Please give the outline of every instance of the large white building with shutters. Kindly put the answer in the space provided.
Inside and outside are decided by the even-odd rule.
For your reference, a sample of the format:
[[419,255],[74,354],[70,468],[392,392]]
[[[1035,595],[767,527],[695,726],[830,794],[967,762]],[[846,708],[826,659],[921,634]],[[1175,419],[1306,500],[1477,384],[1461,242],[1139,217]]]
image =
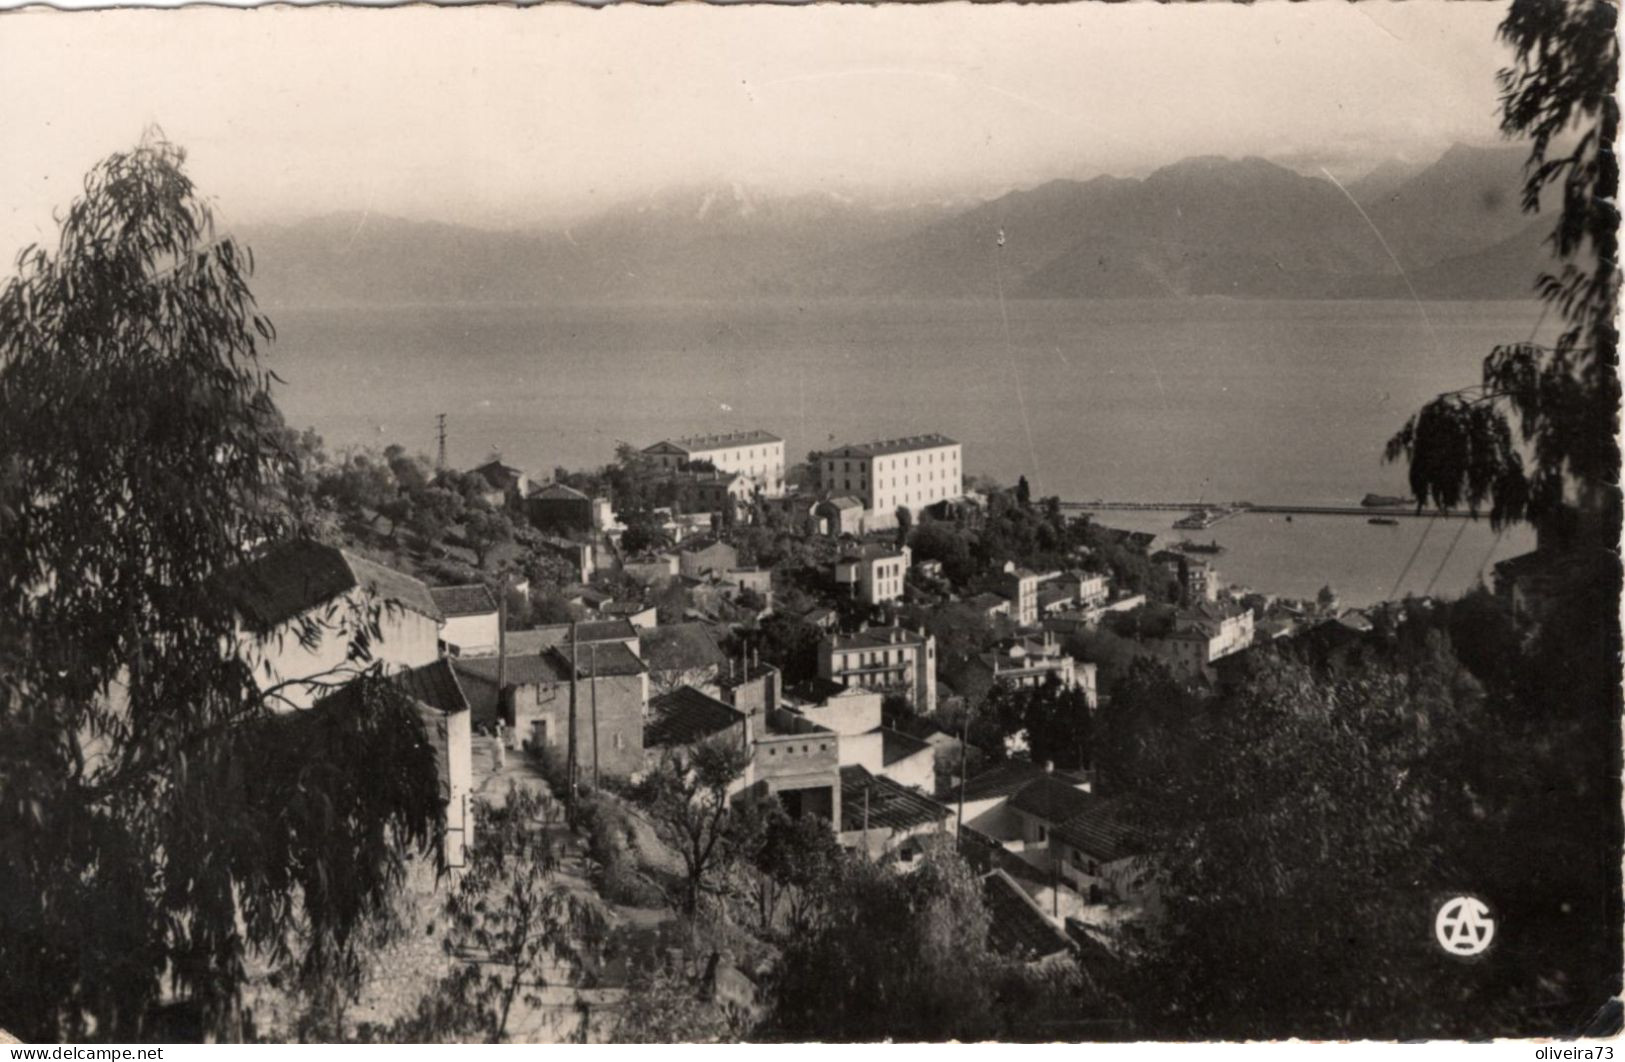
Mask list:
[[905,506],[916,517],[922,509],[939,502],[963,497],[962,444],[935,433],[838,447],[820,455],[820,486],[832,495],[849,495],[863,500],[867,527],[884,527],[895,520],[896,510]]
[[785,488],[785,452],[783,439],[765,431],[753,430],[667,439],[646,448],[641,452],[657,467],[672,473],[696,462],[708,462],[720,471],[737,473],[750,477],[766,496],[780,496]]

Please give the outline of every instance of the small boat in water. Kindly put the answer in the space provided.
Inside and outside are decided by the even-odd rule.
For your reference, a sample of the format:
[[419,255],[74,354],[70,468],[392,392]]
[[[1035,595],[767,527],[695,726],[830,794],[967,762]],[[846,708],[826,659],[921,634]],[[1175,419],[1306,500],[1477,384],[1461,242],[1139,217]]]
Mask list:
[[1220,545],[1214,540],[1206,544],[1184,540],[1171,547],[1181,552],[1190,553],[1218,555],[1224,553],[1226,548]]
[[1408,506],[1416,503],[1414,498],[1399,496],[1391,496],[1372,493],[1367,493],[1360,503],[1363,507],[1372,508],[1388,508]]
[[1230,514],[1230,510],[1219,508],[1205,508],[1197,508],[1186,516],[1175,521],[1173,525],[1174,529],[1191,530],[1199,530],[1208,528]]
[[1373,517],[1368,519],[1368,523],[1373,525],[1388,526],[1397,526],[1399,522],[1396,518],[1390,517]]

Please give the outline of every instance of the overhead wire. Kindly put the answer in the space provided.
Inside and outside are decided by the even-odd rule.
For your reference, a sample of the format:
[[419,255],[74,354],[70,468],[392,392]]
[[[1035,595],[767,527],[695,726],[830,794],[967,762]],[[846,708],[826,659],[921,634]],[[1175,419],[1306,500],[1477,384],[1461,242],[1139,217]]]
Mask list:
[[1438,519],[1435,513],[1425,526],[1412,553],[1396,579],[1388,597],[1389,601],[1394,599],[1400,586],[1413,566],[1434,523]]
[[1456,534],[1449,544],[1441,561],[1433,576],[1426,585],[1422,596],[1426,597],[1431,594],[1434,586],[1441,576],[1453,553],[1461,539],[1469,523],[1468,518],[1463,517],[1460,521],[1460,526]]

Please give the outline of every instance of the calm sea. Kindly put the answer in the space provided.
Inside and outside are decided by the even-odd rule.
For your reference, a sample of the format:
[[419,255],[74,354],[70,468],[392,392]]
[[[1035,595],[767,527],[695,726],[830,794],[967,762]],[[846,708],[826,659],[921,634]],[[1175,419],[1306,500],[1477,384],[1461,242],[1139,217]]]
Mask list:
[[[1009,482],[1025,473],[1037,492],[1072,499],[1191,499],[1334,504],[1356,501],[1366,492],[1405,494],[1403,469],[1381,463],[1383,441],[1429,396],[1476,380],[1480,361],[1495,343],[1527,339],[1541,315],[1531,303],[1283,302],[1202,299],[1183,301],[764,300],[697,303],[355,308],[268,307],[280,335],[268,362],[287,382],[277,396],[291,423],[316,427],[334,448],[395,442],[432,453],[435,414],[447,413],[450,460],[467,466],[499,450],[506,460],[538,472],[607,462],[618,439],[643,445],[669,435],[762,426],[785,437],[790,455],[838,442],[941,430],[965,443],[965,468]],[[1382,529],[1357,518],[1252,517],[1202,533],[1228,547],[1220,566],[1226,578],[1290,595],[1311,594],[1328,581],[1355,604],[1387,597],[1427,521]],[[1400,590],[1458,592],[1470,586],[1482,566],[1531,547],[1532,537],[1471,524],[1454,544],[1458,525],[1441,520],[1430,532]],[[1176,514],[1142,514],[1115,522],[1166,526]]]

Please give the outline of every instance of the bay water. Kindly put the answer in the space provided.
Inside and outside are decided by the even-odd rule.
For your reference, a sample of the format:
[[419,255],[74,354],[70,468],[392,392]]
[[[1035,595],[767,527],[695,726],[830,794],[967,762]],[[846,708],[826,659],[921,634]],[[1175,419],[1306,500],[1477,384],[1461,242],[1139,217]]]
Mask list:
[[[536,474],[608,462],[619,440],[642,446],[668,436],[760,427],[785,437],[790,461],[829,444],[937,431],[963,442],[966,471],[1010,483],[1025,474],[1035,494],[1087,499],[1249,500],[1260,503],[1353,504],[1366,493],[1406,494],[1404,469],[1381,462],[1383,443],[1428,397],[1474,382],[1492,346],[1535,336],[1540,306],[1521,302],[1174,300],[764,300],[427,306],[268,306],[279,336],[266,362],[286,381],[276,395],[291,424],[315,426],[332,449],[399,444],[433,454],[436,414],[447,414],[449,460],[464,468],[495,454]],[[1223,576],[1262,590],[1304,597],[1328,582],[1355,605],[1406,592],[1460,593],[1498,560],[1532,547],[1532,535],[1440,520],[1421,540],[1425,520],[1378,528],[1357,517],[1236,517],[1194,537],[1224,544]],[[1102,522],[1165,530],[1178,513],[1116,513]]]

